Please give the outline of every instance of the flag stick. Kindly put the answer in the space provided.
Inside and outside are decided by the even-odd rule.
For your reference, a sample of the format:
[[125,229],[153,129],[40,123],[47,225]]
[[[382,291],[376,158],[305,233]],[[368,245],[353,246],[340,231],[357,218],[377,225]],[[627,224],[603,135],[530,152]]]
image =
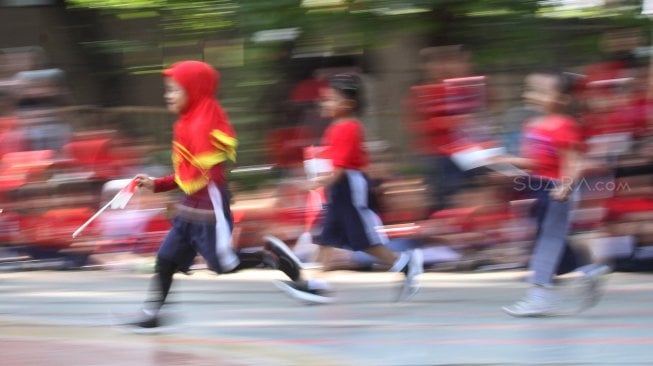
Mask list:
[[[76,230],[73,232],[72,237],[74,238],[80,234],[83,230],[103,212],[115,202],[119,199],[124,192],[122,191],[125,189],[121,189],[111,200],[100,209],[90,218]],[[124,208],[126,201],[123,205],[122,203],[119,208]]]

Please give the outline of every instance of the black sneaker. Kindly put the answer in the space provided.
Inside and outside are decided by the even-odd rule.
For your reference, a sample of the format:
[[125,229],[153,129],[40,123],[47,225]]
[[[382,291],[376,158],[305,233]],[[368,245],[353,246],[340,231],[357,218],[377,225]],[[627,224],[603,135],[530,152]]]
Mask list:
[[301,277],[301,271],[304,267],[299,259],[294,253],[282,240],[270,235],[266,235],[263,239],[267,242],[266,249],[278,256],[279,260],[278,269],[284,272],[291,280],[296,281]]
[[156,315],[150,316],[145,315],[143,319],[135,322],[124,324],[132,333],[141,334],[155,334],[163,332],[171,329],[162,319],[161,317]]
[[262,250],[261,253],[262,257],[261,262],[264,268],[275,269],[279,269],[279,259],[278,255],[277,255],[272,252],[268,250]]
[[324,304],[333,302],[334,298],[330,296],[327,290],[322,288],[309,288],[308,283],[304,281],[298,282],[275,280],[273,283],[280,289],[292,297],[305,302],[315,304]]

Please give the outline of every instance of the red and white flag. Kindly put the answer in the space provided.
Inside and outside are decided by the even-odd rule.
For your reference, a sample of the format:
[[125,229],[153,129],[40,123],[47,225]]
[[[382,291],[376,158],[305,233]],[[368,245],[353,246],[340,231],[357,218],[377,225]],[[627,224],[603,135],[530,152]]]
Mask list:
[[137,187],[137,181],[133,178],[129,183],[120,190],[111,202],[112,202],[110,207],[113,209],[124,209],[130,200],[132,198]]
[[76,230],[72,235],[73,238],[77,237],[83,230],[103,212],[108,208],[117,209],[124,209],[129,201],[133,195],[137,187],[137,183],[136,179],[132,179],[129,183],[122,188],[108,203],[101,208],[90,218]]

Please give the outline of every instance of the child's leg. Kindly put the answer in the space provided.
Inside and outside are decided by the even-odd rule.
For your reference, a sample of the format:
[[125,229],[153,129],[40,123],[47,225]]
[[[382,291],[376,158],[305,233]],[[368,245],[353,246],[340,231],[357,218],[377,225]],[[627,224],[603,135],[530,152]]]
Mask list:
[[173,226],[158,250],[155,267],[155,273],[151,280],[148,295],[144,305],[144,310],[149,316],[156,315],[164,304],[170,290],[173,279],[173,275],[178,271],[187,272],[195,257],[196,253],[184,236],[189,224],[181,220],[173,219]]
[[177,264],[157,256],[155,268],[155,273],[150,282],[150,286],[148,296],[144,306],[144,311],[149,315],[156,315],[164,304],[170,290],[174,275],[177,270]]
[[562,255],[558,266],[556,271],[556,275],[563,275],[574,271],[578,268],[586,264],[584,260],[580,254],[567,242],[564,247],[564,251]]
[[323,265],[331,262],[333,258],[333,251],[332,247],[320,245],[318,251],[317,258],[317,262],[323,264]]
[[559,267],[567,246],[567,236],[569,229],[569,202],[563,202],[552,200],[547,200],[548,196],[539,197],[544,204],[541,219],[539,223],[538,233],[533,254],[531,258],[530,267],[532,273],[531,281],[534,286],[529,289],[525,297],[511,305],[502,308],[509,315],[520,317],[529,316],[542,316],[557,315],[566,312],[566,300],[553,286],[553,279]]
[[353,256],[352,252],[341,249],[337,249],[333,247],[329,246],[319,246],[317,255],[316,262],[320,263],[323,272],[345,269],[350,269]]
[[364,252],[371,255],[375,257],[384,263],[390,266],[394,265],[397,260],[398,260],[399,256],[397,255],[384,245],[374,245],[364,250]]
[[569,203],[551,200],[547,205],[545,215],[542,221],[531,262],[530,266],[533,273],[532,281],[535,285],[544,286],[551,285],[553,278],[557,271],[567,244],[567,236],[569,229],[569,223],[568,219],[569,211]]

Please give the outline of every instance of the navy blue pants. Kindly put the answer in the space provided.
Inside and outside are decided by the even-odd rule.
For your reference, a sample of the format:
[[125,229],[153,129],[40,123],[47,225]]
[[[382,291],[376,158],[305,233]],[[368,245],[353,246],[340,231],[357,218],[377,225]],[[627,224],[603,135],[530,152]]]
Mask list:
[[221,189],[210,183],[209,193],[214,209],[215,219],[208,222],[189,219],[179,215],[174,218],[172,227],[158,251],[157,256],[168,261],[175,263],[180,271],[188,271],[193,262],[196,255],[200,254],[205,260],[210,269],[218,273],[230,272],[239,264],[239,260],[232,247],[232,241],[233,220],[229,206],[228,194],[225,189]]

